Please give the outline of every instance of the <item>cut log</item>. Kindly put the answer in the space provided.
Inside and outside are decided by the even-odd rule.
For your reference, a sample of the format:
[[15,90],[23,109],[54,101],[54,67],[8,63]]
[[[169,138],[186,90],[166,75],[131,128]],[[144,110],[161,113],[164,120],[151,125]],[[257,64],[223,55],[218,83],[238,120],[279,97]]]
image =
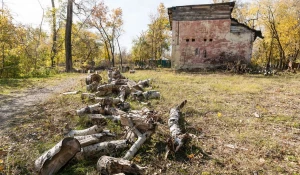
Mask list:
[[130,162],[130,161],[122,159],[123,158],[117,158],[106,156],[101,156],[97,163],[97,171],[103,175],[113,175],[121,173],[128,174],[144,174],[145,167],[142,167],[133,163]]
[[87,117],[90,118],[93,124],[100,124],[105,123],[107,119],[110,120],[112,120],[114,122],[120,121],[120,115],[110,115],[94,114],[87,114]]
[[130,88],[126,85],[122,85],[119,89],[120,93],[119,94],[119,98],[121,102],[124,102],[130,93]]
[[93,93],[83,93],[81,94],[81,98],[82,100],[86,99],[90,101],[95,100],[96,95]]
[[172,108],[171,107],[170,114],[168,122],[168,126],[169,126],[172,138],[172,141],[173,145],[170,149],[173,151],[177,152],[184,143],[188,137],[188,134],[183,134],[180,128],[179,124],[180,114],[180,110],[184,107],[187,102],[187,100],[184,100],[181,104],[176,107]]
[[[89,135],[99,133],[103,131],[103,128],[97,125],[95,125],[91,127],[83,130],[70,130],[66,135],[66,137],[70,137],[79,136]],[[67,127],[66,129],[68,129]]]
[[160,97],[160,92],[153,90],[149,90],[151,91],[147,91],[142,93],[144,97],[144,98],[148,100],[149,99],[159,99]]
[[89,92],[96,92],[97,90],[97,88],[99,84],[99,83],[95,81],[90,84],[86,86],[86,90]]
[[108,84],[104,84],[106,85],[101,85],[97,87],[96,97],[97,96],[104,96],[114,93],[119,93],[119,91],[120,85]]
[[104,109],[102,107],[100,103],[96,103],[98,104],[91,105],[81,109],[77,110],[76,111],[77,115],[81,116],[87,114],[103,113]]
[[132,113],[131,112],[125,115],[121,115],[120,121],[121,119],[121,124],[125,126],[130,126],[129,119],[131,119],[133,123],[133,124],[139,131],[143,133],[149,130],[153,130],[155,128],[155,124],[153,118],[151,117],[155,114],[152,112],[150,112],[146,114],[140,113],[142,114],[138,114]]
[[82,148],[83,147],[84,147],[94,144],[101,142],[111,140],[114,136],[115,138],[115,134],[110,133],[106,132],[101,132],[103,133],[92,134],[92,135],[81,136],[77,136],[73,137],[76,138],[79,142]]
[[90,158],[91,157],[97,157],[110,154],[110,155],[113,154],[117,153],[128,147],[127,142],[126,140],[113,140],[115,141],[111,141],[103,142],[95,144],[81,148],[81,150],[79,154],[78,152],[76,156],[78,159],[82,159],[86,157]]
[[153,132],[152,130],[149,130],[142,134],[138,129],[134,126],[131,118],[127,118],[128,120],[128,122],[129,126],[132,130],[138,137],[138,139],[136,141],[127,152],[125,156],[124,155],[124,159],[129,160],[131,160],[134,156],[143,143],[145,142],[148,137],[150,137]]
[[112,81],[112,72],[114,71],[111,70],[109,70],[107,71],[108,75],[108,83],[111,83]]
[[71,91],[73,92],[69,92],[61,93],[64,95],[74,95],[80,93],[80,91]]
[[121,102],[119,98],[106,97],[102,98],[104,97],[96,97],[95,100],[95,102],[99,102],[98,103],[103,106],[108,106],[106,105],[110,106],[113,106],[119,104]]
[[116,71],[112,71],[112,80],[123,79],[125,79],[125,77],[121,74],[119,70],[114,70]]
[[150,85],[150,83],[151,79],[148,79],[140,81],[137,83],[141,88],[149,87]]
[[94,82],[100,83],[102,79],[102,77],[98,74],[94,73],[96,74],[91,74],[87,76],[86,81],[86,85],[89,85],[93,83]]
[[109,84],[120,85],[127,85],[128,79],[117,79],[113,81]]
[[52,148],[41,155],[35,162],[35,170],[39,173],[37,174],[46,175],[54,174],[57,172],[69,161],[81,150],[80,144],[77,139],[68,137],[69,138],[65,138],[58,143]]

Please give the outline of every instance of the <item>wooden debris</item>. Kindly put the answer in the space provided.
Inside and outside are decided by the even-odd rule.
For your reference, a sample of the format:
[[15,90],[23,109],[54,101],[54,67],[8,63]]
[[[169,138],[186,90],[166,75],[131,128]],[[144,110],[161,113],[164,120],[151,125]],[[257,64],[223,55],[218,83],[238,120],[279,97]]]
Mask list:
[[82,100],[86,99],[90,101],[94,100],[96,96],[95,94],[91,93],[83,93],[81,94],[81,98]]
[[152,79],[148,79],[140,81],[137,83],[141,88],[149,87],[150,85],[150,80]]
[[143,92],[142,94],[144,97],[144,98],[148,100],[149,99],[159,99],[160,97],[160,92],[154,90],[150,90],[150,91]]
[[93,83],[94,82],[100,83],[102,79],[102,78],[99,74],[93,73],[95,74],[91,74],[87,76],[86,81],[86,85],[89,85]]
[[35,162],[35,170],[39,173],[37,174],[45,175],[54,174],[59,171],[62,167],[76,155],[76,153],[80,152],[81,148],[80,144],[77,139],[68,137],[62,140],[49,150],[43,153]]
[[[103,128],[97,125],[95,125],[91,127],[83,130],[70,130],[66,135],[66,137],[68,137],[81,136],[88,135],[102,132],[103,130]],[[67,124],[66,129],[68,129],[68,125]]]
[[110,154],[110,155],[118,152],[122,150],[127,147],[128,147],[127,142],[126,140],[113,140],[115,141],[111,141],[103,142],[87,146],[82,148],[79,154],[78,152],[76,156],[78,159],[82,159],[86,157],[91,157],[91,156],[95,157],[96,156],[100,156]]
[[137,141],[132,145],[130,149],[129,149],[124,157],[124,159],[129,160],[131,160],[134,156],[143,143],[145,142],[148,137],[150,137],[153,132],[153,130],[148,130],[144,133],[143,134],[134,126],[132,121],[131,118],[128,118],[128,122],[129,126],[132,130],[138,137]]
[[[171,107],[170,114],[168,122],[168,125],[170,129],[172,139],[171,146],[167,147],[171,150],[177,152],[183,145],[188,137],[188,134],[183,134],[180,128],[179,124],[180,114],[180,110],[184,107],[187,102],[187,100],[184,100],[181,104],[176,107],[172,108]],[[168,155],[168,150],[167,153]],[[166,156],[167,158],[167,155]]]
[[61,93],[64,95],[74,95],[80,93],[82,91],[71,91],[73,92],[69,92]]
[[86,86],[86,90],[89,92],[93,92],[97,91],[97,88],[99,84],[99,83],[95,81],[90,84]]
[[108,84],[104,84],[106,85],[101,85],[97,87],[96,97],[97,96],[104,96],[114,93],[118,93],[119,91],[119,89],[120,85]]
[[135,70],[130,70],[129,73],[132,74],[130,73],[135,73]]
[[114,137],[115,137],[115,134],[114,134],[107,132],[103,132],[101,133],[94,134],[83,136],[77,136],[73,137],[76,138],[79,142],[82,148],[83,147],[84,147],[97,143],[109,140]]
[[121,173],[128,174],[144,174],[144,170],[147,168],[142,167],[131,162],[127,160],[125,160],[121,158],[117,158],[106,156],[101,156],[97,163],[97,171],[103,175],[113,175]]
[[153,130],[155,127],[155,121],[153,118],[155,114],[153,111],[151,111],[144,113],[141,110],[140,113],[138,113],[135,111],[132,111],[125,115],[121,115],[120,121],[121,119],[121,124],[125,126],[130,126],[130,122],[128,121],[132,121],[134,126],[141,132],[143,133],[149,130]]
[[95,114],[89,114],[85,115],[90,119],[92,120],[90,121],[94,124],[99,124],[106,123],[106,120],[110,120],[115,122],[120,121],[120,115],[111,115]]

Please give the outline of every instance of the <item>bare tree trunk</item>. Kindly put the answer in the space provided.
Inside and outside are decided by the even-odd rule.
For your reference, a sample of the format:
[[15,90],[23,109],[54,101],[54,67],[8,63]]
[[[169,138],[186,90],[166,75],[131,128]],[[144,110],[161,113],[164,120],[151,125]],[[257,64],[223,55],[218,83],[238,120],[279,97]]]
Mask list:
[[55,57],[57,53],[57,37],[56,22],[56,11],[55,4],[54,0],[51,0],[52,6],[52,36],[53,34],[52,39],[53,44],[52,42],[51,58],[51,67],[55,67],[54,60]]
[[72,70],[72,47],[71,43],[72,25],[73,7],[73,0],[68,0],[67,11],[67,18],[65,34],[65,48],[66,66],[66,72],[71,72]]

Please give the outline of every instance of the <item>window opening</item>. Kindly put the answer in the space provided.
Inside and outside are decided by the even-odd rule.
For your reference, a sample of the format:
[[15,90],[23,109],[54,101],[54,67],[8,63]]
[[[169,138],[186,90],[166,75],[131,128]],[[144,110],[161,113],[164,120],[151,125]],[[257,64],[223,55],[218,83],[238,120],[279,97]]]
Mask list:
[[189,39],[186,39],[186,42],[189,42]]
[[192,42],[195,42],[195,39],[192,39]]

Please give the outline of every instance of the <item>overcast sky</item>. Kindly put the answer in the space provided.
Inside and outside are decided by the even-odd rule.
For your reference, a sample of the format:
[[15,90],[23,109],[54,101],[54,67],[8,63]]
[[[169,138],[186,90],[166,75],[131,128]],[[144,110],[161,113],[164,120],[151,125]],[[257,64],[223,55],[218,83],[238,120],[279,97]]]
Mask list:
[[[158,6],[161,2],[165,4],[166,7],[169,7],[183,5],[200,4],[204,4],[211,3],[213,0],[104,0],[105,4],[111,9],[121,7],[123,11],[124,27],[125,32],[120,40],[120,44],[125,47],[129,50],[131,47],[132,40],[136,37],[143,31],[147,30],[147,25],[150,21],[149,16],[151,13],[155,13]],[[41,21],[42,17],[42,9],[39,4],[38,0],[3,0],[6,7],[10,9],[15,22],[19,22],[23,24],[30,24],[35,27],[39,25]],[[44,9],[51,7],[51,0],[40,0],[41,4]]]

